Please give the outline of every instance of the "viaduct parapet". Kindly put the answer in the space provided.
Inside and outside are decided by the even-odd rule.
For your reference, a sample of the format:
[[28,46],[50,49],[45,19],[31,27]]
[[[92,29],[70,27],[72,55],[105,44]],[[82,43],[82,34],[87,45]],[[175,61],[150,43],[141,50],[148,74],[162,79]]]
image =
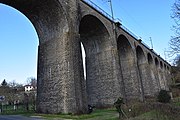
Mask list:
[[[168,86],[170,81],[170,72],[171,66],[151,49],[143,43],[127,30],[119,23],[115,23],[107,16],[106,16],[92,6],[82,0],[0,0],[1,3],[11,6],[24,14],[31,21],[35,28],[39,37],[38,58],[38,74],[37,79],[38,79],[37,102],[37,111],[43,113],[86,113],[88,104],[101,108],[102,107],[107,107],[112,106],[119,96],[123,97],[126,101],[135,100],[143,100],[146,98],[155,96],[162,89],[169,90]],[[86,79],[84,76],[81,43],[84,47],[86,56],[85,58],[86,68]]]

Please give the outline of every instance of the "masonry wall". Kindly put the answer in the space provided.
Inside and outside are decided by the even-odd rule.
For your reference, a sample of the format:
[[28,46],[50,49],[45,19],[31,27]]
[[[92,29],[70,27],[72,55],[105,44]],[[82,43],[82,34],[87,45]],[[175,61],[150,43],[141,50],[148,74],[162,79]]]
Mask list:
[[[86,54],[86,85],[88,97],[88,104],[101,108],[103,107],[107,107],[112,106],[112,105],[116,99],[120,96],[122,96],[121,86],[120,82],[121,78],[120,69],[118,65],[116,64],[120,63],[116,60],[118,59],[117,55],[118,53],[115,44],[116,42],[113,34],[111,22],[107,20],[103,17],[102,16],[98,16],[98,13],[85,4],[81,2],[80,7],[80,16],[79,23],[80,27],[79,31],[81,41],[84,46]],[[99,18],[103,19],[104,21],[99,20]],[[104,25],[109,25],[107,26]],[[109,29],[106,28],[108,27]]]
[[[63,6],[61,11],[57,11],[59,15],[64,14],[59,20],[55,18],[54,20],[61,23],[57,26],[60,30],[58,33],[58,37],[54,41],[50,40],[49,42],[44,43],[39,46],[39,52],[38,85],[38,111],[45,113],[61,113],[59,112],[68,113],[86,113],[87,109],[86,96],[84,78],[83,79],[82,63],[80,63],[81,54],[80,51],[79,35],[77,31],[78,29],[77,25],[78,13],[78,1],[70,0],[61,2],[59,3]],[[42,64],[44,60],[46,64]],[[51,32],[56,32],[58,29],[57,30]],[[56,8],[52,8],[56,10]]]

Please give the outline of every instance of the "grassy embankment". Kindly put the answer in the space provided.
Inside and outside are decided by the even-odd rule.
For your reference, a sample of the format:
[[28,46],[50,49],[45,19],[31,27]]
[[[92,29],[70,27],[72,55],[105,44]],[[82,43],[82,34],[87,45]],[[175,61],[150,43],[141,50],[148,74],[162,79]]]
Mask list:
[[[38,114],[33,112],[33,110],[31,110],[27,112],[23,106],[19,106],[18,110],[14,111],[12,106],[7,106],[2,114],[7,115],[14,114],[12,115],[18,114],[26,116],[39,116],[45,119],[50,120],[118,120],[118,114],[115,108],[107,109],[96,109],[90,114],[81,115],[63,114],[57,114],[53,115],[49,114]],[[124,118],[122,119],[131,120],[178,120],[177,116],[171,113],[171,111],[168,111],[168,108],[166,112],[159,110],[161,109],[155,110],[157,109],[148,108],[148,105],[140,104],[133,104],[135,105],[125,107],[124,110],[128,118],[129,119]],[[180,98],[176,98],[178,99],[174,99],[174,101],[170,104],[175,107],[180,106]],[[165,104],[164,106],[166,106]]]

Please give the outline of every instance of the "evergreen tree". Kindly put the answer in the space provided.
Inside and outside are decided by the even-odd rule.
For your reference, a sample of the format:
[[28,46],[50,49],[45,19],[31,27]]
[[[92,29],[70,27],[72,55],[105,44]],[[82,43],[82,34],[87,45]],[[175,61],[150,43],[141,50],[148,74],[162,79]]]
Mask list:
[[3,86],[7,86],[7,83],[5,79],[4,79],[2,83],[0,84]]

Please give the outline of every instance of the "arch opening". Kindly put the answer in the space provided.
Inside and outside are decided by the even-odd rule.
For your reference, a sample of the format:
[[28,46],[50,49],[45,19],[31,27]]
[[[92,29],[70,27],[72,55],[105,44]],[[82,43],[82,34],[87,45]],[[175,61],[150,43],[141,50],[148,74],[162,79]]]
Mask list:
[[149,66],[149,78],[151,79],[151,83],[152,83],[150,87],[152,88],[150,88],[152,91],[153,96],[158,93],[159,89],[159,84],[157,74],[154,73],[156,73],[156,69],[153,67],[157,66],[155,64],[157,64],[156,62],[158,61],[155,61],[155,63],[154,65],[154,62],[151,54],[149,52],[147,55]]
[[153,65],[153,59],[151,54],[149,53],[147,54],[148,58],[148,63],[151,65]]
[[148,75],[147,68],[146,59],[143,49],[139,46],[137,46],[136,49],[137,61],[139,73],[142,86],[142,90],[145,97],[148,96],[152,95],[151,94],[150,88],[151,84],[150,80],[148,79]]
[[160,63],[160,68],[163,69],[163,64],[161,60]]
[[120,63],[119,63],[121,67],[123,79],[122,81],[124,82],[122,82],[124,85],[124,93],[127,100],[134,99],[139,97],[138,87],[139,87],[137,83],[138,83],[137,77],[136,74],[135,61],[135,57],[133,51],[133,50],[130,43],[127,38],[123,35],[120,35],[118,38],[117,44],[118,52]]
[[161,75],[160,79],[161,77],[160,81],[161,89],[162,89],[166,90],[167,88],[167,84],[165,75],[165,71],[163,70],[165,70],[164,66],[163,61],[160,61],[160,77]]
[[8,5],[2,4],[0,1],[0,10],[1,8],[0,15],[0,35],[2,40],[0,42],[0,52],[2,59],[0,64],[1,68],[0,72],[2,75],[0,76],[0,80],[5,79],[9,82],[16,82],[24,85],[29,84],[31,83],[27,83],[27,79],[31,77],[35,78],[36,80],[37,76],[37,58],[39,39],[36,31],[34,27],[31,22],[26,16],[16,9]]
[[[37,59],[38,49],[39,39],[36,31],[35,28],[32,23],[23,13],[19,11],[15,8],[8,5],[4,4],[0,2],[0,38],[0,52],[1,58],[0,67],[1,65],[0,73],[1,73],[0,77],[0,81],[6,79],[6,80],[11,87],[10,89],[21,89],[25,87],[23,86],[31,84],[35,87],[36,83],[35,81],[33,85],[29,80],[32,78],[37,80]],[[17,100],[21,103],[25,102],[24,101],[24,94],[22,94],[22,91],[18,90],[16,92],[16,94],[9,94],[9,90],[8,89],[8,93],[2,93],[2,90],[0,94],[5,96],[5,101],[12,101]],[[36,95],[33,91],[30,96],[34,97]]]
[[139,65],[144,64],[146,61],[145,55],[141,47],[139,46],[137,46],[136,49],[137,59],[139,60],[137,60]]
[[161,81],[162,77],[161,79],[161,74],[159,73],[160,63],[157,57],[155,59],[156,70],[157,72],[157,78],[159,85],[159,89],[161,89]]
[[167,70],[167,66],[164,62],[164,69]]
[[111,89],[114,85],[113,76],[114,74],[112,68],[113,70],[111,59],[113,58],[111,49],[111,45],[110,36],[107,29],[106,28],[102,22],[96,17],[92,15],[86,15],[81,19],[79,28],[80,40],[84,46],[85,54],[86,79],[86,86],[88,97],[88,104],[93,105],[97,107],[104,107],[112,105],[113,103],[116,92]]
[[158,69],[159,66],[159,62],[157,58],[155,58],[155,64]]
[[86,63],[85,59],[86,57],[85,50],[84,46],[82,42],[80,42],[81,46],[81,52],[82,60],[83,68],[84,78],[86,81]]

